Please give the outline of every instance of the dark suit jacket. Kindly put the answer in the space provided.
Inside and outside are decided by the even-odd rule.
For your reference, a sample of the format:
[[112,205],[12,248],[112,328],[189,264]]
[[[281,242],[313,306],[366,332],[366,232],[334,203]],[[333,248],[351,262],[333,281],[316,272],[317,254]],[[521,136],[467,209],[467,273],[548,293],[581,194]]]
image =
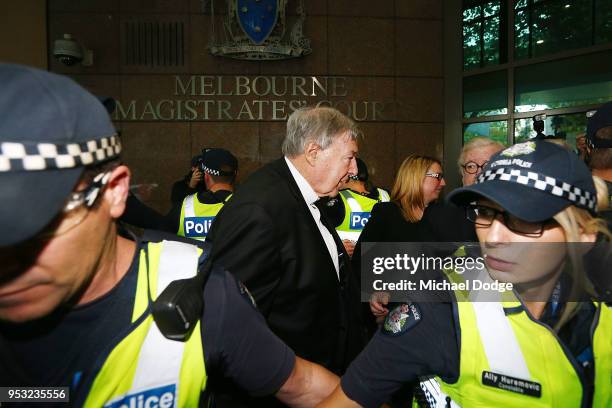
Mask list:
[[320,364],[340,374],[363,347],[363,339],[361,332],[359,310],[360,305],[359,288],[349,272],[350,265],[337,234],[333,233],[343,253],[339,256],[342,266],[339,280],[327,248],[317,226],[285,161],[281,158],[263,167],[244,182],[218,215],[207,238],[207,242],[212,242],[212,260],[229,270],[248,287],[272,330],[301,357]]

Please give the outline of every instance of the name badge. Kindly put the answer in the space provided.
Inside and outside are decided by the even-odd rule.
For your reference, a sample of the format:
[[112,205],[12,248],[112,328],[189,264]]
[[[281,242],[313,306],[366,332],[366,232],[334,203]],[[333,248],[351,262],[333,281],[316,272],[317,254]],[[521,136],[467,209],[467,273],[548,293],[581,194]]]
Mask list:
[[486,371],[482,371],[482,381],[483,385],[489,386],[508,391],[540,398],[541,396],[541,384],[535,382],[517,378],[497,373]]
[[350,212],[350,223],[349,228],[352,230],[357,230],[361,231],[370,219],[371,213],[369,212]]
[[199,237],[206,237],[210,229],[210,227],[215,217],[186,217],[184,220],[184,233],[186,237],[194,238]]
[[175,406],[176,392],[176,384],[172,384],[155,388],[143,390],[126,396],[110,402],[103,407],[107,408],[125,408],[148,407],[171,408]]

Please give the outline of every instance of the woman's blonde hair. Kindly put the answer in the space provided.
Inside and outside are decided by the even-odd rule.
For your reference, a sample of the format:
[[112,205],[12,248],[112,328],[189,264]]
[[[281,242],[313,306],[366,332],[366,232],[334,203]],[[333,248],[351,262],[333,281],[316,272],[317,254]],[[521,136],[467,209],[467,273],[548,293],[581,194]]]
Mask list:
[[[556,222],[563,228],[565,235],[570,264],[569,269],[573,283],[569,299],[576,299],[583,293],[595,294],[594,288],[588,279],[584,267],[583,259],[584,253],[580,250],[583,246],[572,244],[581,242],[581,234],[587,234],[600,235],[606,238],[608,242],[612,240],[612,235],[608,229],[606,222],[602,219],[594,216],[585,209],[578,208],[572,205],[564,209],[553,217]],[[555,327],[557,331],[566,323],[570,320],[577,310],[578,303],[574,301],[567,303],[564,311]],[[601,192],[601,184],[595,182],[598,198]]]
[[423,186],[423,181],[426,173],[431,166],[436,163],[442,166],[440,161],[432,157],[416,155],[413,154],[407,157],[401,165],[397,173],[391,193],[391,200],[397,204],[400,208],[403,216],[408,222],[418,222],[422,216],[422,212],[426,205],[424,201]]

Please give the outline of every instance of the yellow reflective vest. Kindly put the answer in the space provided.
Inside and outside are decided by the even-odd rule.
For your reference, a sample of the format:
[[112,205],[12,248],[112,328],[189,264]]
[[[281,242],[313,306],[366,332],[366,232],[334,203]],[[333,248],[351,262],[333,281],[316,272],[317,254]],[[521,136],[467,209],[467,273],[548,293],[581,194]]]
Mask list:
[[187,196],[184,200],[181,210],[178,235],[203,241],[205,240],[214,219],[224,205],[231,197],[231,194],[223,202],[212,204],[201,203],[197,198],[197,193]]
[[370,218],[372,209],[377,202],[388,202],[390,199],[388,192],[378,187],[379,199],[373,199],[347,189],[340,191],[339,195],[345,210],[345,215],[342,223],[336,229],[341,239],[344,240],[357,241],[361,232]]
[[87,394],[85,401],[82,405],[86,407],[197,407],[207,383],[200,324],[199,322],[186,342],[173,341],[164,337],[158,329],[151,314],[151,301],[173,280],[191,278],[197,273],[198,261],[201,250],[193,245],[172,241],[163,241],[158,243],[148,243],[147,248],[140,251],[137,283],[131,327],[106,356],[100,367],[96,367],[95,376]]
[[[460,333],[460,374],[456,383],[448,383],[437,377],[423,378],[420,385],[430,406],[443,408],[458,407],[554,407],[569,408],[586,407],[583,383],[578,371],[578,362],[567,347],[563,345],[554,330],[530,316],[521,302],[512,295],[499,302],[471,302],[466,297],[466,293],[457,291],[455,295],[458,301],[454,305]],[[591,333],[591,344],[594,357],[595,383],[592,407],[612,407],[612,308],[604,303],[595,302],[596,310]]]

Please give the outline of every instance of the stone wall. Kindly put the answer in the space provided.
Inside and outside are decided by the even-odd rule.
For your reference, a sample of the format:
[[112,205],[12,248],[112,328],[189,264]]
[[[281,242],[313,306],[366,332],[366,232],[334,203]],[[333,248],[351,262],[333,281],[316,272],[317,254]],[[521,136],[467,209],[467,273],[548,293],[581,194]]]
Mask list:
[[[278,61],[241,61],[212,56],[207,50],[211,29],[210,0],[48,0],[49,51],[54,40],[68,32],[94,52],[94,65],[89,67],[77,66],[67,67],[50,57],[49,70],[68,74],[94,93],[117,98],[124,109],[114,116],[124,144],[124,159],[133,171],[134,184],[155,183],[160,186],[153,191],[147,202],[160,210],[168,210],[170,185],[188,171],[190,158],[203,147],[224,146],[238,157],[240,165],[239,182],[264,163],[280,156],[280,146],[285,130],[284,114],[289,112],[290,99],[312,103],[327,101],[344,110],[354,102],[364,135],[359,154],[368,163],[373,182],[390,188],[396,170],[405,156],[411,152],[443,157],[443,105],[442,0],[305,0],[306,18],[303,34],[311,40],[312,54],[298,59]],[[170,28],[180,35],[180,43],[172,64],[164,65],[158,51],[144,58],[133,49],[134,27],[152,31]],[[314,76],[321,81],[336,77],[345,88],[333,95],[329,88],[326,95],[318,88],[314,97],[310,94],[311,88],[303,87],[309,95],[289,94],[280,97],[264,92],[273,78],[295,77],[308,79]],[[171,109],[189,99],[194,100],[211,99],[211,113],[207,119],[201,114],[196,119]],[[257,77],[262,95],[255,95],[252,88],[249,95],[220,95],[214,82],[221,78],[220,92],[231,93],[238,76],[252,84]],[[225,11],[224,0],[215,0],[215,24],[218,29]],[[188,85],[190,80],[201,81],[211,85],[204,92],[198,87],[192,95]],[[219,114],[216,104],[221,98],[232,105],[228,115]],[[289,0],[288,20],[294,19],[296,0]],[[272,111],[272,100],[282,100],[283,110]],[[266,104],[260,116],[256,109],[258,100]],[[251,107],[251,112],[240,111],[244,101]],[[135,111],[129,112],[131,102]]]

